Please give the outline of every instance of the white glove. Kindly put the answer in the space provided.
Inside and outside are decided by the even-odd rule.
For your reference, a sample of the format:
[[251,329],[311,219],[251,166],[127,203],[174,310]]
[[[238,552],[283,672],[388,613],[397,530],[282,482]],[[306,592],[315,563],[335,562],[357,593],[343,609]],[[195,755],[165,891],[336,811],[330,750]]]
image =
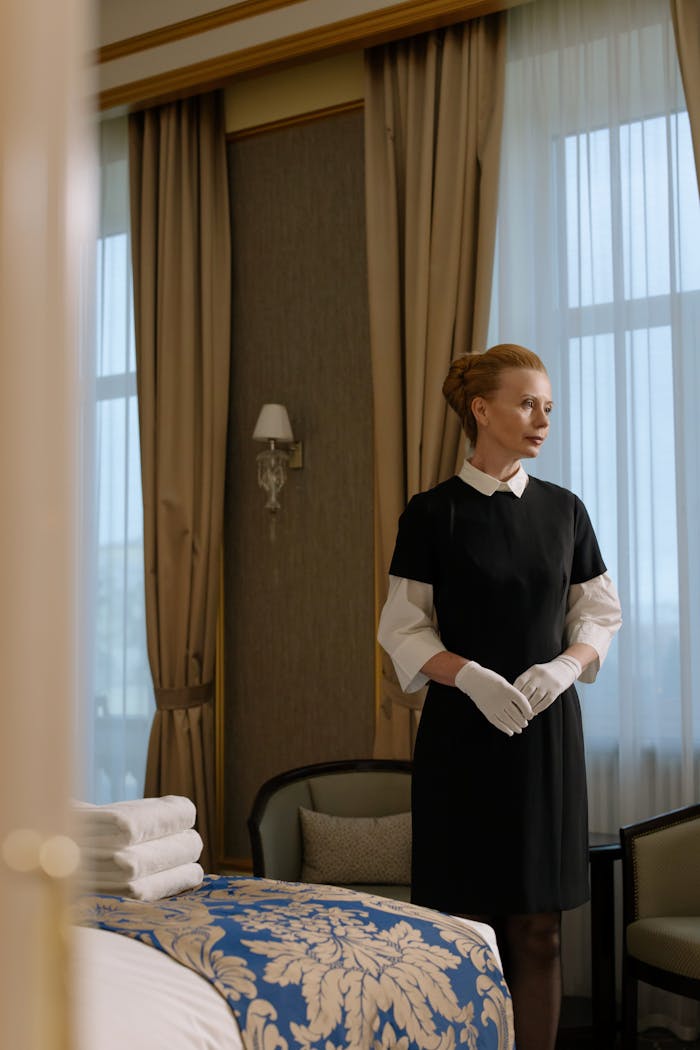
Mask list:
[[520,734],[533,714],[530,704],[521,692],[500,675],[474,661],[470,661],[462,667],[455,677],[455,685],[469,696],[487,720],[500,730],[510,736],[516,733]]
[[554,702],[565,690],[569,688],[582,672],[581,664],[570,655],[563,654],[550,662],[531,666],[515,680],[514,685],[530,702],[534,715],[539,714]]

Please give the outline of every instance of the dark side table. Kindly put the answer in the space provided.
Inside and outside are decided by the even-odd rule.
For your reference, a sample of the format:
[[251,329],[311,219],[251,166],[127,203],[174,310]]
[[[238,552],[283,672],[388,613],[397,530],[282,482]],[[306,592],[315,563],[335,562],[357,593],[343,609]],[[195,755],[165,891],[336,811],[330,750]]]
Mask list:
[[622,857],[622,850],[618,835],[590,832],[589,837],[589,853],[591,888],[590,911],[591,933],[592,992],[592,1023],[595,1048],[602,1050],[614,1050],[617,1024],[615,957],[615,896],[614,863]]

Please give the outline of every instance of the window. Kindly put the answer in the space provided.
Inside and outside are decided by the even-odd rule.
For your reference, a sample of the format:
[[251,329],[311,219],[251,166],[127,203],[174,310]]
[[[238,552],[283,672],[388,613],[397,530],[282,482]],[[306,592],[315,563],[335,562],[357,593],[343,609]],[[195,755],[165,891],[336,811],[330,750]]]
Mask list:
[[505,101],[494,290],[489,341],[522,343],[541,353],[552,379],[555,405],[551,436],[529,471],[572,489],[582,497],[591,515],[605,560],[622,598],[624,625],[595,684],[580,687],[588,761],[591,827],[614,832],[621,824],[692,800],[700,787],[700,665],[691,640],[700,633],[700,506],[697,333],[700,329],[700,206],[690,131],[668,6],[663,0],[638,0],[634,5],[540,0],[509,11]]
[[[626,624],[637,656],[634,682],[641,738],[673,746],[682,739],[681,619],[689,613],[681,586],[683,555],[678,511],[683,507],[683,474],[680,461],[687,443],[675,427],[685,414],[683,381],[693,377],[692,346],[682,330],[698,312],[700,293],[700,218],[688,113],[682,111],[566,136],[554,143],[555,167],[562,172],[564,187],[559,222],[565,233],[566,304],[562,324],[568,340],[566,395],[571,487],[585,498],[614,579],[624,576]],[[607,688],[591,691],[586,700],[589,735],[604,742],[620,739],[620,709],[615,697],[619,668],[617,645],[605,674]],[[622,562],[616,553],[622,544],[627,552]]]
[[97,804],[142,795],[149,732],[155,707],[146,646],[143,554],[143,519],[141,491],[128,202],[128,160],[126,118],[104,122],[101,129],[101,213],[96,258],[95,469],[94,640],[94,705],[90,719],[91,759],[89,763],[87,794]]

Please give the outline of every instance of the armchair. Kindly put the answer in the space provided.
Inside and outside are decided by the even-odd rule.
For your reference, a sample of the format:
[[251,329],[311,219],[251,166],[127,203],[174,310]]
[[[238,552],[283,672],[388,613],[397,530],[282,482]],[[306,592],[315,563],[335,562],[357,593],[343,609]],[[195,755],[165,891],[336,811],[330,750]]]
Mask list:
[[[404,814],[401,824],[409,838],[399,845],[408,858],[410,849],[411,763],[407,761],[362,759],[323,763],[290,770],[272,778],[261,786],[256,796],[248,823],[255,875],[288,881],[302,881],[304,860],[304,833],[300,810],[342,818],[386,818]],[[347,880],[340,877],[312,881],[325,881],[407,901],[410,895],[409,881]],[[338,870],[342,870],[346,845],[339,835],[327,848]],[[347,829],[354,831],[353,824],[360,826],[361,821],[346,821]],[[381,852],[381,824],[380,833],[373,840]],[[358,842],[355,834],[347,840]],[[394,826],[394,834],[403,832]]]
[[635,1050],[637,1035],[637,984],[639,980],[684,996],[700,1000],[700,803],[621,828],[623,877],[622,1028],[622,1050]]

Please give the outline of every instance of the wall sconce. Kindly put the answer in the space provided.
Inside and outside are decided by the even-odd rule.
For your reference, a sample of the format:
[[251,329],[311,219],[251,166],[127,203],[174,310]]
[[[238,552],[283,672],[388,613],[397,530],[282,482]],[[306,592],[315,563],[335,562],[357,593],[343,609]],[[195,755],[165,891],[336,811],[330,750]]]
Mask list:
[[[264,404],[260,412],[253,434],[253,440],[267,441],[268,447],[257,454],[258,483],[267,493],[266,509],[274,516],[280,508],[278,496],[285,483],[287,469],[300,469],[302,465],[302,442],[295,442],[286,407],[280,404]],[[289,448],[277,448],[277,442],[284,442]]]

